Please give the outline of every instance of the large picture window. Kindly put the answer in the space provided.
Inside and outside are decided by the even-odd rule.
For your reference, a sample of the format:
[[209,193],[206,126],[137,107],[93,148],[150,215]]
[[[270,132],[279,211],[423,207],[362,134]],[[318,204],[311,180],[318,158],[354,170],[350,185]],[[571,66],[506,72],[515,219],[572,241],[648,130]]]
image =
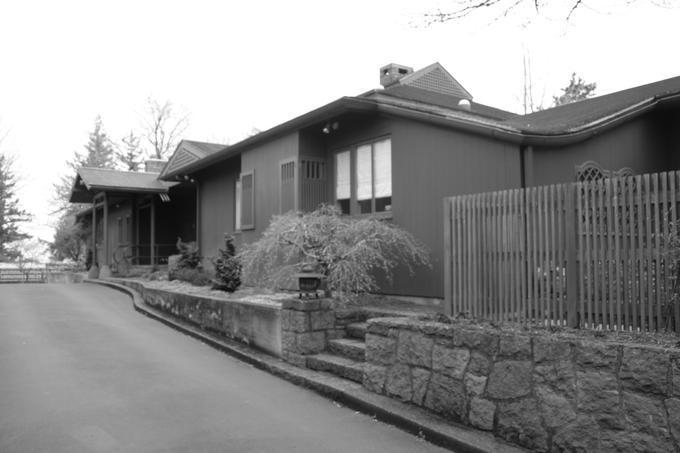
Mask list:
[[351,149],[338,152],[335,156],[335,199],[339,207],[344,214],[363,214],[385,212],[391,211],[392,203],[391,139],[384,139],[373,143],[363,144]]

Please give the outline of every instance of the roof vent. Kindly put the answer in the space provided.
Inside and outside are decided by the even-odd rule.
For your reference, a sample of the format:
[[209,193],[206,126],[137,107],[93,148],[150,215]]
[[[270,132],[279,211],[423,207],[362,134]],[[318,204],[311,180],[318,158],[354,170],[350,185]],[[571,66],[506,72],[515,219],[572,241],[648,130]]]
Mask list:
[[458,103],[458,107],[462,110],[470,111],[471,109],[471,102],[467,99],[461,99]]
[[396,83],[403,77],[413,72],[413,68],[395,63],[391,63],[380,68],[380,82],[382,86],[386,88]]

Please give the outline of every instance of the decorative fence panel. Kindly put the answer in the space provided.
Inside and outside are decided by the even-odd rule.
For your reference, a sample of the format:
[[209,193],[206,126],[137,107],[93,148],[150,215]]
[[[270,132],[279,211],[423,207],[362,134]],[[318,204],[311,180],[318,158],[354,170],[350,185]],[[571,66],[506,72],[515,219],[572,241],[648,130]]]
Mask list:
[[680,330],[680,307],[672,299],[676,270],[667,255],[669,241],[675,233],[680,197],[680,172],[673,172],[531,188],[453,197],[445,200],[445,294],[447,311],[452,315],[464,314],[496,321],[510,321],[548,325],[567,325],[599,329],[645,331]]

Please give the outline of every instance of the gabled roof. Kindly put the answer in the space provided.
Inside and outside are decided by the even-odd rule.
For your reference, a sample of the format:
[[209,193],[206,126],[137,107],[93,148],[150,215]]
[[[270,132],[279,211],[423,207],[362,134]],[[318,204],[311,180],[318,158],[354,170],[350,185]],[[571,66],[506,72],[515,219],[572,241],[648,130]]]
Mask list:
[[159,177],[171,177],[180,173],[185,166],[197,161],[226,148],[226,145],[213,143],[186,140],[182,140],[177,146],[175,151],[170,159],[163,169]]
[[528,134],[553,135],[574,133],[603,124],[652,107],[658,102],[676,96],[680,94],[680,77],[672,78],[580,101],[509,119],[506,123]]
[[471,100],[472,96],[438,61],[417,71],[411,73],[401,78],[394,84],[384,90],[388,92],[396,88],[405,86],[422,89],[433,93]]
[[167,193],[169,188],[178,183],[170,183],[158,180],[158,174],[115,170],[111,169],[93,168],[83,167],[78,170],[69,201],[76,203],[84,203],[91,202],[95,192],[104,191],[108,191],[142,193]]

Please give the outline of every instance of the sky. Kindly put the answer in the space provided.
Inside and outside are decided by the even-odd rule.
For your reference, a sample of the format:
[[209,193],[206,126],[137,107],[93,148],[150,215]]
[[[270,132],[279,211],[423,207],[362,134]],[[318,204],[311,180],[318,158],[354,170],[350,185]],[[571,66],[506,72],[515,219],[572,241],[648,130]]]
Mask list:
[[500,9],[490,10],[455,22],[428,25],[422,14],[447,9],[453,0],[345,0],[336,2],[292,0],[283,1],[146,1],[0,0],[0,135],[7,134],[0,150],[16,157],[15,171],[21,179],[18,194],[23,206],[35,216],[25,230],[45,240],[52,239],[55,216],[51,215],[53,184],[69,170],[65,163],[84,147],[97,115],[101,115],[105,131],[115,141],[141,126],[147,98],[169,101],[189,115],[189,126],[183,138],[222,143],[236,143],[255,129],[264,130],[343,96],[354,96],[379,86],[379,68],[392,61],[419,69],[438,60],[473,96],[476,101],[515,112],[522,113],[523,60],[529,56],[535,101],[548,105],[574,72],[596,84],[599,95],[680,75],[676,48],[680,40],[680,6],[658,7],[650,1],[586,0],[567,22],[568,2],[557,0],[538,17],[533,9],[518,9],[499,19]]

